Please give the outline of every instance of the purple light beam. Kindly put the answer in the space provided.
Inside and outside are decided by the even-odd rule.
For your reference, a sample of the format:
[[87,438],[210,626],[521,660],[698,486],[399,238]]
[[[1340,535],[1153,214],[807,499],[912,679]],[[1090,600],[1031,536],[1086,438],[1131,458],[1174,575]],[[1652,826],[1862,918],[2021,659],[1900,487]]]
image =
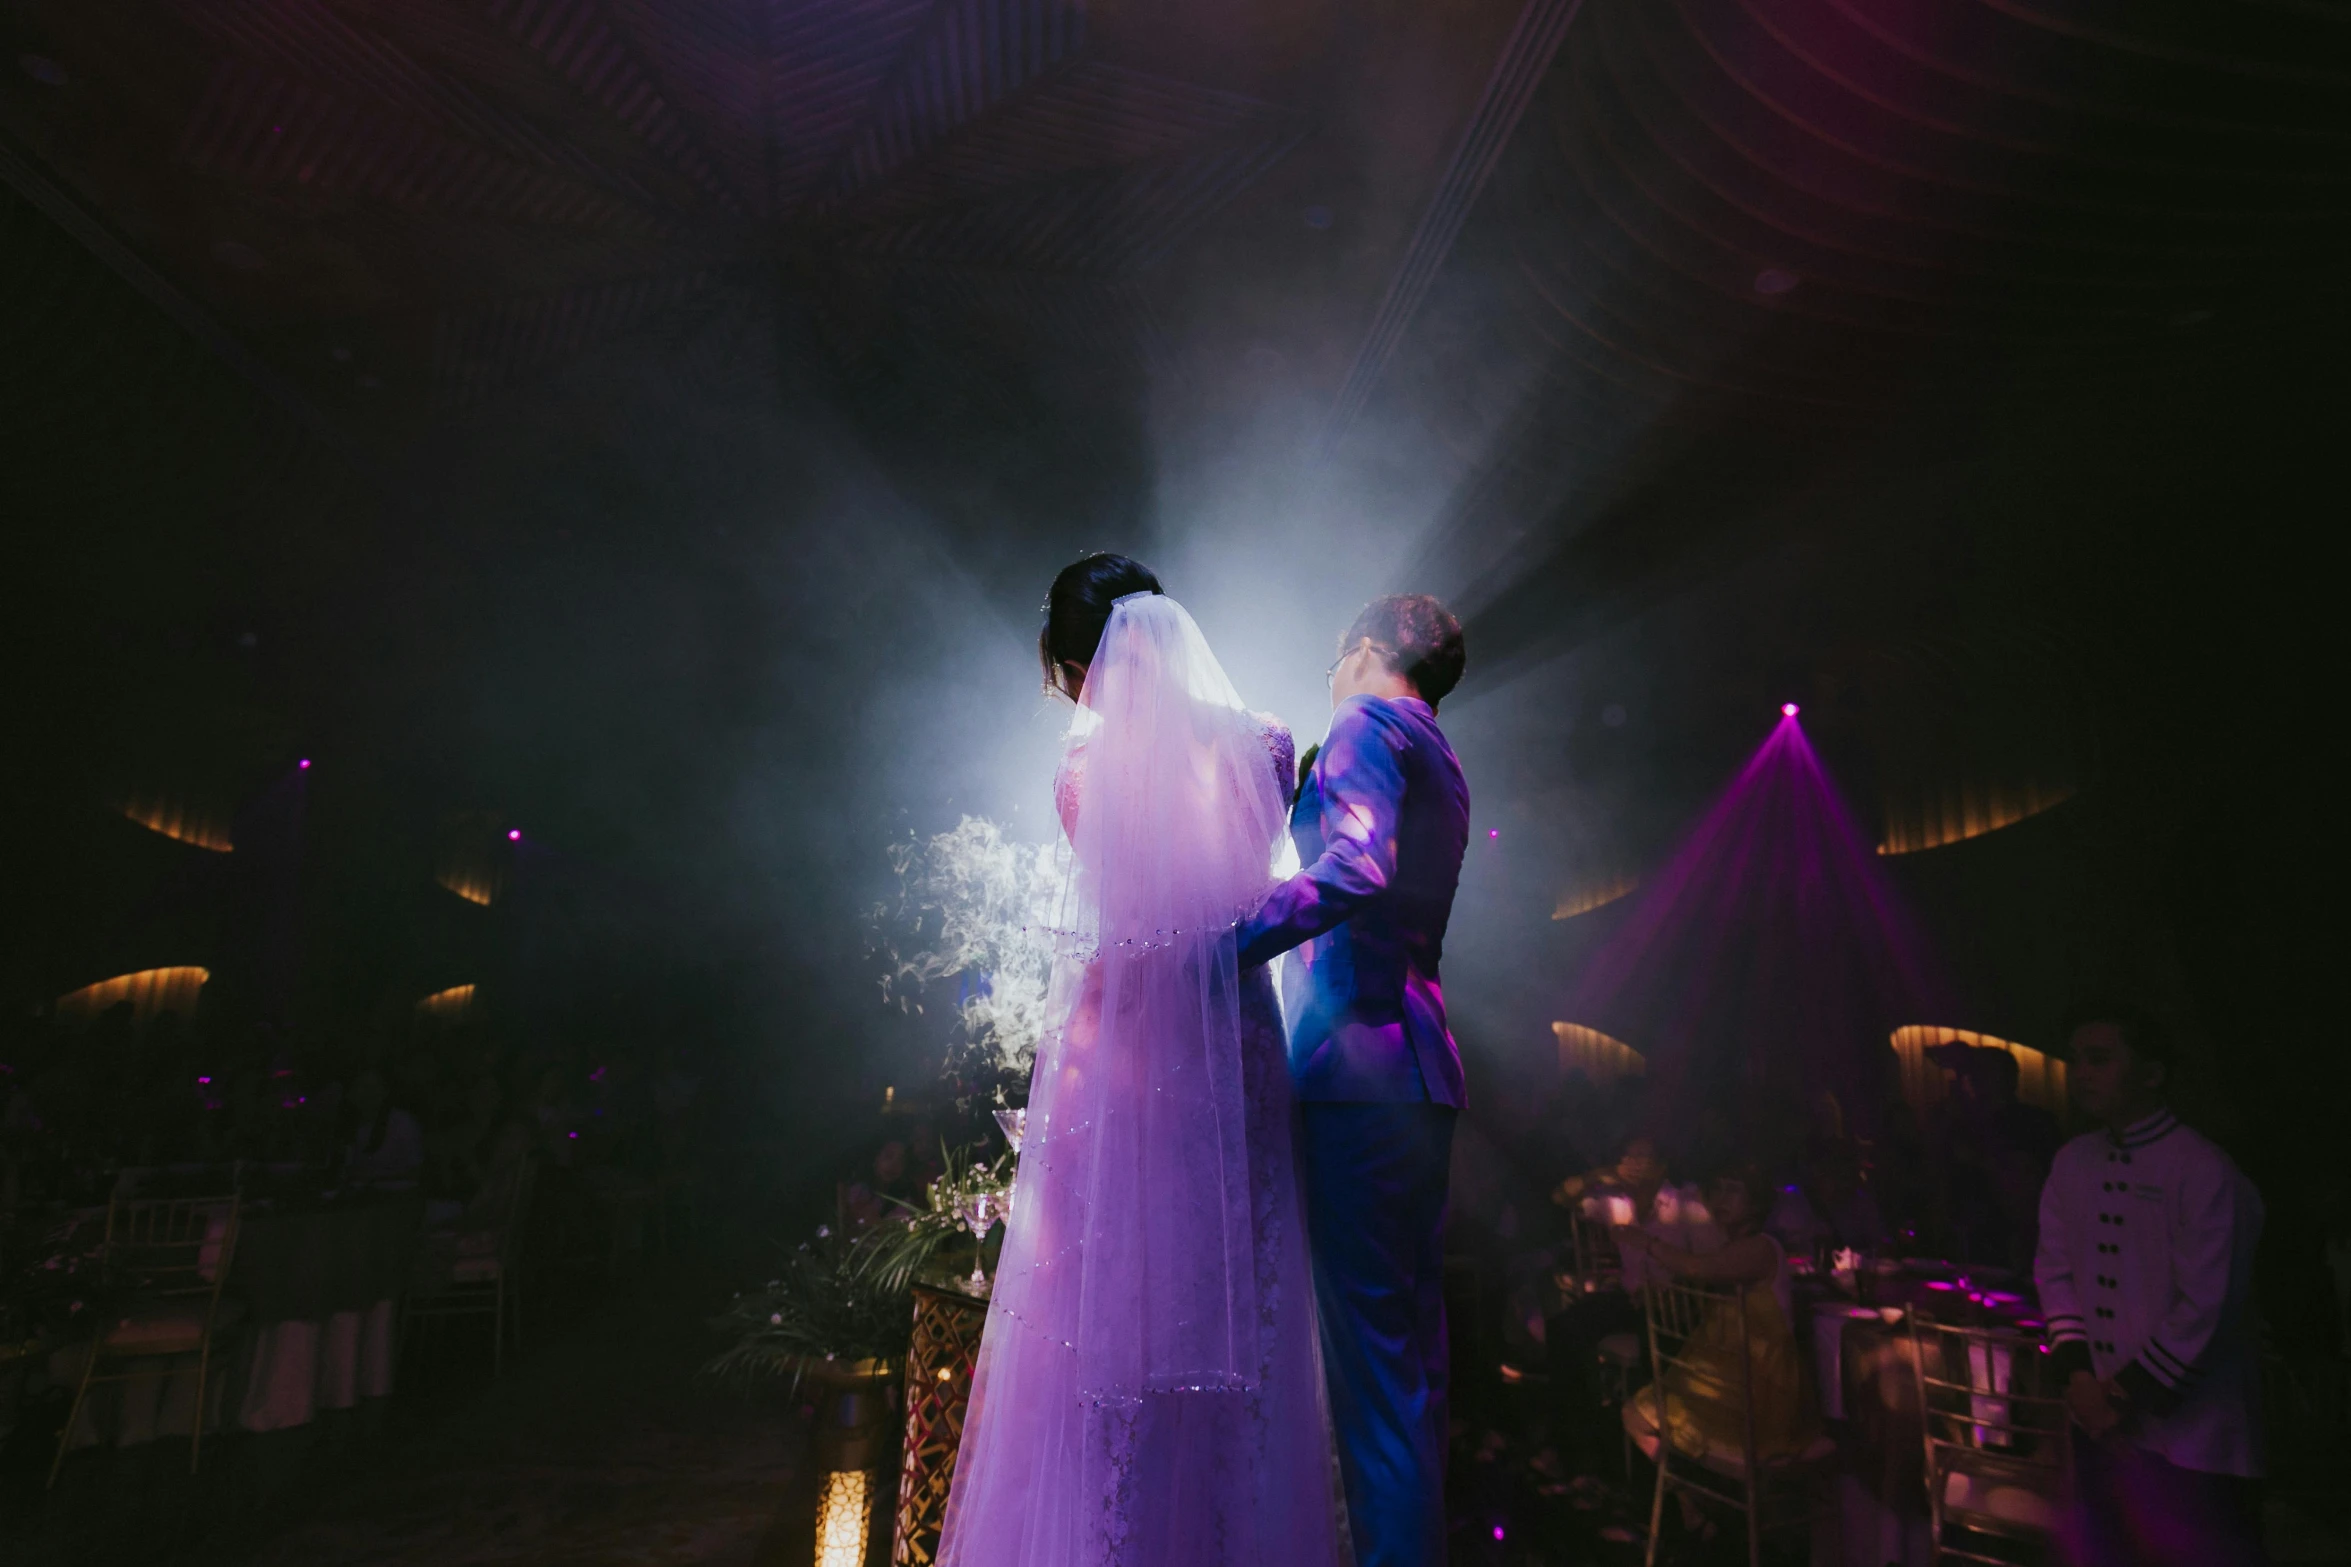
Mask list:
[[1624,1039],[1647,1058],[1651,1116],[1662,1126],[1681,1123],[1707,1098],[1729,1092],[1794,1106],[1825,1088],[1835,1091],[1852,1132],[1869,1135],[1892,1082],[1891,1030],[1904,1023],[1942,1016],[1949,994],[1922,931],[1903,905],[1874,850],[1820,763],[1789,703],[1771,733],[1685,836],[1663,868],[1645,880],[1626,919],[1570,986],[1568,1017]]

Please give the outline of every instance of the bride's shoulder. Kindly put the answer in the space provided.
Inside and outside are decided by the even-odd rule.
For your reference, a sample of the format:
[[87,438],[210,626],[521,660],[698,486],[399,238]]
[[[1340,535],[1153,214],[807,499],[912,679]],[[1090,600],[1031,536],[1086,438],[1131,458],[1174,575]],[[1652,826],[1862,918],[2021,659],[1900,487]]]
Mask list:
[[1271,713],[1253,712],[1250,716],[1255,724],[1260,738],[1282,783],[1285,798],[1294,787],[1295,749],[1292,733],[1283,721]]

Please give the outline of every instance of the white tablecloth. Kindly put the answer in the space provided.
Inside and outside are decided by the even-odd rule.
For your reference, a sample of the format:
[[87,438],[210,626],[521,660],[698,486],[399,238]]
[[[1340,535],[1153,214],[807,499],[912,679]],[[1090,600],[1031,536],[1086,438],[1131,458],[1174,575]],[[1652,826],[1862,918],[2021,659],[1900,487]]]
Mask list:
[[[1841,1563],[1841,1567],[1931,1567],[1931,1530],[1927,1519],[1896,1513],[1851,1473],[1840,1473],[1836,1483],[1836,1521],[1841,1543],[1834,1547],[1816,1533],[1813,1554],[1815,1564]],[[1848,1328],[1859,1321],[1881,1322],[1878,1312],[1831,1299],[1821,1303],[1811,1312],[1812,1348],[1821,1409],[1825,1417],[1838,1422],[1848,1418],[1843,1388],[1843,1341]]]
[[[234,1427],[251,1432],[278,1431],[310,1423],[321,1410],[352,1409],[361,1399],[386,1397],[392,1392],[395,1303],[387,1298],[366,1310],[337,1312],[323,1321],[274,1322],[231,1337],[217,1349],[206,1393],[206,1432],[218,1431],[232,1412]],[[111,1437],[116,1446],[136,1445],[166,1436],[186,1436],[191,1429],[197,1377],[193,1366],[162,1376],[95,1386],[76,1421],[70,1446],[92,1446]],[[79,1383],[87,1350],[78,1344],[53,1353],[48,1370],[53,1383],[69,1388]]]
[[1845,1329],[1853,1321],[1881,1321],[1876,1311],[1831,1301],[1818,1305],[1812,1313],[1814,1363],[1821,1409],[1825,1418],[1836,1421],[1846,1418],[1842,1382],[1842,1345]]

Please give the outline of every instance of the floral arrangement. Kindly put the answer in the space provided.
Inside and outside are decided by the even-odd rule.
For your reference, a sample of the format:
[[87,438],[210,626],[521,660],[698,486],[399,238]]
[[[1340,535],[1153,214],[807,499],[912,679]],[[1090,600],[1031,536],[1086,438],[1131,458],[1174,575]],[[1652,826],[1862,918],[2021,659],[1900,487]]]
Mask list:
[[957,1038],[943,1067],[960,1105],[1024,1095],[1045,1019],[1052,955],[1047,933],[1054,920],[1065,868],[1057,848],[1011,842],[994,821],[965,815],[956,828],[921,841],[910,838],[889,851],[900,889],[897,902],[873,910],[873,923],[887,968],[880,984],[886,1001],[920,1013],[922,992],[941,979],[965,978],[957,1003]]
[[951,1154],[948,1159],[947,1172],[932,1182],[928,1192],[929,1220],[970,1230],[967,1215],[974,1210],[975,1201],[988,1201],[999,1215],[1008,1212],[1017,1165],[1017,1152],[1008,1151],[993,1161],[968,1160],[959,1170]]
[[705,1367],[709,1373],[745,1384],[776,1376],[788,1378],[788,1391],[816,1364],[902,1359],[911,1334],[911,1287],[958,1230],[975,1233],[969,1215],[990,1215],[974,1235],[981,1241],[993,1219],[1008,1211],[1016,1157],[1010,1151],[991,1161],[958,1160],[948,1151],[946,1172],[929,1186],[927,1211],[910,1209],[906,1217],[886,1220],[850,1239],[825,1228],[787,1257],[783,1271],[759,1290],[738,1294],[712,1327],[735,1335],[733,1344]]
[[886,1222],[850,1239],[824,1229],[786,1258],[783,1270],[760,1290],[738,1294],[712,1327],[735,1335],[733,1343],[704,1368],[710,1373],[745,1385],[781,1375],[793,1391],[814,1363],[901,1359],[909,1346],[911,1283],[953,1232],[953,1226],[924,1215],[908,1222]]

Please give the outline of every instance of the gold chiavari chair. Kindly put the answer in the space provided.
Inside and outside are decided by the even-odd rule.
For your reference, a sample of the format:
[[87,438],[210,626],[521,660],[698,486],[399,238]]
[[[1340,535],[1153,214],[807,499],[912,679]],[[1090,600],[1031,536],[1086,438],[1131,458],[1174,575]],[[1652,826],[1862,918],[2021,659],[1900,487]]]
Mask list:
[[417,1322],[468,1316],[488,1316],[493,1332],[493,1376],[501,1375],[507,1339],[511,1333],[517,1351],[521,1343],[521,1240],[535,1184],[536,1160],[522,1159],[500,1178],[506,1183],[482,1214],[469,1216],[473,1223],[455,1238],[456,1252],[445,1268],[413,1284],[403,1307],[400,1343],[403,1349],[411,1342]]
[[1588,1294],[1622,1287],[1622,1266],[1618,1251],[1606,1224],[1576,1212],[1571,1217],[1571,1274],[1573,1292]]
[[[1657,1280],[1642,1291],[1651,1375],[1650,1388],[1625,1403],[1622,1418],[1631,1438],[1657,1469],[1645,1562],[1655,1567],[1667,1493],[1678,1492],[1702,1506],[1729,1510],[1743,1520],[1749,1567],[1758,1567],[1766,1535],[1810,1526],[1833,1512],[1826,1485],[1836,1448],[1827,1436],[1815,1436],[1801,1452],[1764,1455],[1759,1446],[1752,1336],[1745,1326],[1749,1294],[1766,1286],[1709,1287]],[[1739,1429],[1735,1440],[1699,1431],[1688,1406],[1700,1396],[1715,1410],[1735,1413]],[[1703,1336],[1737,1339],[1736,1354],[1695,1355]]]
[[[1623,1288],[1622,1258],[1606,1223],[1577,1211],[1570,1216],[1570,1268],[1557,1281],[1566,1302]],[[1644,1356],[1640,1335],[1628,1332],[1607,1334],[1594,1345],[1592,1369],[1602,1409],[1619,1409],[1630,1395]],[[1630,1479],[1632,1446],[1628,1438],[1624,1448],[1624,1468]]]
[[2010,1331],[1922,1322],[1914,1312],[1909,1329],[1924,1433],[1926,1483],[1934,1559],[2012,1566],[2032,1553],[2045,1553],[2053,1542],[2071,1479],[2070,1431],[2061,1393],[2040,1340]]
[[105,1305],[46,1483],[53,1488],[92,1386],[170,1375],[193,1356],[196,1381],[190,1460],[191,1474],[199,1465],[211,1361],[217,1339],[235,1324],[238,1314],[221,1291],[232,1265],[241,1211],[241,1197],[231,1196],[144,1200],[117,1197],[109,1205],[99,1266]]

